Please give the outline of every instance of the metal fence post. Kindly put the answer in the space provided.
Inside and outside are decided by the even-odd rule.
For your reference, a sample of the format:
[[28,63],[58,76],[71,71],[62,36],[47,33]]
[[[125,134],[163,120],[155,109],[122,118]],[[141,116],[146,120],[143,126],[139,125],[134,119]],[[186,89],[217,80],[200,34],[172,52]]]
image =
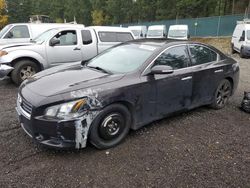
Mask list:
[[217,28],[217,38],[219,36],[220,26],[221,20],[221,16],[219,16],[219,18]]

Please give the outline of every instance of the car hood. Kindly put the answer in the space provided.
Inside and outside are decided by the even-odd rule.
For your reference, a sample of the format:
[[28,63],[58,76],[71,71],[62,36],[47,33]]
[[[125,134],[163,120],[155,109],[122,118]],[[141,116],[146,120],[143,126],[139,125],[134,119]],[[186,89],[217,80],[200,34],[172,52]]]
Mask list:
[[30,46],[35,45],[37,44],[33,43],[27,42],[29,43],[19,43],[5,44],[0,44],[0,48],[1,50],[6,49],[18,47]]
[[41,72],[35,75],[27,81],[25,82],[23,87],[26,87],[33,92],[41,96],[52,96],[78,90],[87,88],[104,84],[115,81],[121,79],[124,75],[120,74],[118,75],[112,74],[114,75],[104,73],[96,70],[84,67],[79,63],[72,65],[64,65],[52,68]]

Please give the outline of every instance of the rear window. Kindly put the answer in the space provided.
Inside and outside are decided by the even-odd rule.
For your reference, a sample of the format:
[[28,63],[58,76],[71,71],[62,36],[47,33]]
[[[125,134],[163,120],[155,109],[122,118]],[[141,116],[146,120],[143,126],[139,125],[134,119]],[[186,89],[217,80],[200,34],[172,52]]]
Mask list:
[[125,42],[131,40],[133,40],[133,35],[132,37],[131,33],[127,32],[98,32],[99,37],[101,42]]
[[198,45],[190,45],[189,47],[191,55],[192,65],[196,65],[203,64],[210,62],[216,61],[217,59],[217,53],[216,53],[212,50],[206,47]]

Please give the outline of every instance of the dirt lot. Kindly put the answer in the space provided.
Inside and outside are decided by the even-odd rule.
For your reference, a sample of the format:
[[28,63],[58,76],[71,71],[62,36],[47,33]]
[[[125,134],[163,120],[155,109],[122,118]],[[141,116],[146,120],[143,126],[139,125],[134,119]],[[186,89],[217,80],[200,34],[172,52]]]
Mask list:
[[[238,107],[242,98],[244,90],[250,90],[250,59],[240,59],[237,54],[233,56],[240,61],[241,73],[240,84],[238,90],[225,109],[217,111],[204,107],[153,123],[140,130],[131,132],[125,141],[117,147],[106,151],[100,151],[90,146],[80,151],[56,151],[46,149],[34,144],[19,126],[14,108],[18,89],[8,80],[0,81],[0,187],[124,187],[243,187],[250,187],[250,115],[240,111]],[[205,42],[216,45],[228,53],[228,39],[221,39],[219,46],[217,39],[206,39]]]

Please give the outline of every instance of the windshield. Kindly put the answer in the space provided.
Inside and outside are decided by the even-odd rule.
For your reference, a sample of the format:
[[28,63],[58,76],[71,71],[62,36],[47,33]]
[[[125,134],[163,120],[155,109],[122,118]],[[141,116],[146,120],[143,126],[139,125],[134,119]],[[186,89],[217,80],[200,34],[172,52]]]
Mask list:
[[178,38],[182,38],[187,37],[187,30],[169,30],[169,32],[168,36],[171,37]]
[[127,73],[132,72],[139,68],[153,53],[156,48],[157,47],[147,45],[135,44],[127,44],[125,45],[119,46],[108,50],[91,60],[86,66],[88,67],[92,67],[97,69],[101,69],[114,74],[117,73]]
[[33,41],[37,43],[42,43],[48,39],[50,38],[57,33],[58,30],[56,29],[52,29],[48,30],[43,33],[39,35],[35,38],[31,41]]
[[247,40],[250,40],[250,30],[248,30],[247,33]]
[[4,27],[0,32],[0,38],[4,37],[2,36],[5,35],[8,30],[12,27],[12,25],[8,25]]
[[148,30],[147,36],[150,37],[151,36],[152,37],[156,37],[164,35],[163,34],[163,30]]

